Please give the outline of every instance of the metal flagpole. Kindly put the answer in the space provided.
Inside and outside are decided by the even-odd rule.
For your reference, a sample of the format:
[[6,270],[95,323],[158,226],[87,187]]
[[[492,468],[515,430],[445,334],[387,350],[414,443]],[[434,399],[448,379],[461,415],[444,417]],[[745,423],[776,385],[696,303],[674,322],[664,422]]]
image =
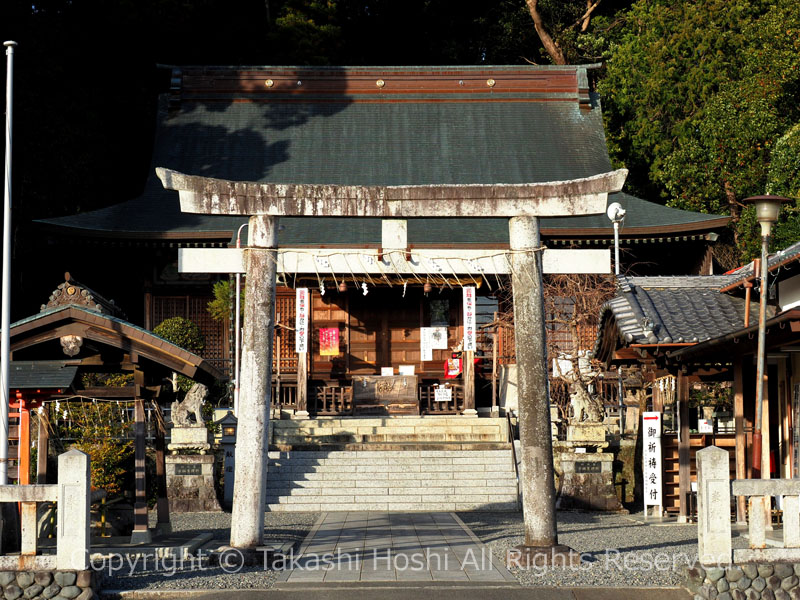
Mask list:
[[5,41],[7,60],[7,87],[5,133],[5,183],[3,221],[3,257],[2,280],[2,313],[0,317],[0,327],[2,331],[0,338],[0,486],[8,483],[8,464],[9,402],[10,398],[9,381],[10,341],[10,282],[11,260],[11,156],[12,122],[13,72],[13,58],[16,42]]

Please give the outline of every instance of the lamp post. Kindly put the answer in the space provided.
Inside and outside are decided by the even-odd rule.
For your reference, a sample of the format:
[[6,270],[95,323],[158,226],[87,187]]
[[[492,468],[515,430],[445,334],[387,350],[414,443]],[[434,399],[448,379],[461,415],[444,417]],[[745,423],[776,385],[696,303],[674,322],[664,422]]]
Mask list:
[[746,198],[744,202],[753,204],[756,209],[756,215],[761,227],[761,254],[760,267],[758,344],[757,357],[756,392],[756,415],[753,439],[753,465],[755,470],[760,466],[760,477],[768,479],[771,475],[769,446],[762,452],[762,441],[765,436],[769,439],[769,410],[763,410],[764,396],[764,390],[767,377],[765,369],[765,343],[766,330],[765,326],[768,283],[768,246],[772,225],[777,222],[782,203],[792,202],[789,198],[769,195]]

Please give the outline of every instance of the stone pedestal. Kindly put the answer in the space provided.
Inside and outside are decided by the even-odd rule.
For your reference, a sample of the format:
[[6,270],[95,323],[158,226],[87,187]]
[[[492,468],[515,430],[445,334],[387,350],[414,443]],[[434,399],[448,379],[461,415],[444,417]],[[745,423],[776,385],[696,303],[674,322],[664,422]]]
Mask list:
[[567,426],[567,442],[577,443],[585,442],[589,445],[595,446],[599,444],[605,444],[606,440],[606,429],[604,423],[588,422],[572,424]]
[[167,493],[170,511],[175,513],[186,512],[199,512],[220,511],[214,484],[215,480],[214,467],[215,457],[211,455],[182,455],[166,456]]
[[171,428],[171,441],[167,448],[175,454],[182,450],[197,451],[204,455],[210,448],[209,435],[208,429],[204,426],[176,427]]
[[554,457],[561,473],[557,505],[558,509],[578,509],[608,511],[621,511],[623,508],[617,497],[613,480],[613,455],[609,453],[576,453],[568,443],[555,443]]

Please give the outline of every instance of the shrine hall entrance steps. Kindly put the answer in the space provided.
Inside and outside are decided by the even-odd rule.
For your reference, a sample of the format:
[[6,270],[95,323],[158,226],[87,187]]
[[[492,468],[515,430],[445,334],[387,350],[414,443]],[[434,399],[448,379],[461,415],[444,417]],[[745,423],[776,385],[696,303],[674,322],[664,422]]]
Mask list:
[[[428,449],[497,449],[508,447],[508,437],[507,422],[505,418],[477,417],[451,416],[346,417],[319,417],[301,420],[279,419],[270,421],[270,434],[271,448],[275,450],[326,450],[364,449],[385,450],[408,447],[413,444]],[[443,445],[437,448],[432,448],[430,444]]]
[[353,450],[269,452],[267,511],[452,511],[486,509],[493,510],[515,510],[519,509],[516,477],[510,448],[490,450]]

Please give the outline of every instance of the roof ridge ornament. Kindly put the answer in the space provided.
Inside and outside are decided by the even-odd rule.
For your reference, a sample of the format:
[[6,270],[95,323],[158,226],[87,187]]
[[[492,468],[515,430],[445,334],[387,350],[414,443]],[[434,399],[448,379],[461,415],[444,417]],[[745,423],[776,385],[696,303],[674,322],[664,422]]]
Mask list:
[[57,286],[50,296],[47,303],[40,306],[40,313],[52,308],[70,305],[75,305],[104,314],[124,319],[127,318],[122,310],[117,306],[113,300],[108,300],[88,287],[72,279],[71,274],[67,271],[64,276],[66,280]]

